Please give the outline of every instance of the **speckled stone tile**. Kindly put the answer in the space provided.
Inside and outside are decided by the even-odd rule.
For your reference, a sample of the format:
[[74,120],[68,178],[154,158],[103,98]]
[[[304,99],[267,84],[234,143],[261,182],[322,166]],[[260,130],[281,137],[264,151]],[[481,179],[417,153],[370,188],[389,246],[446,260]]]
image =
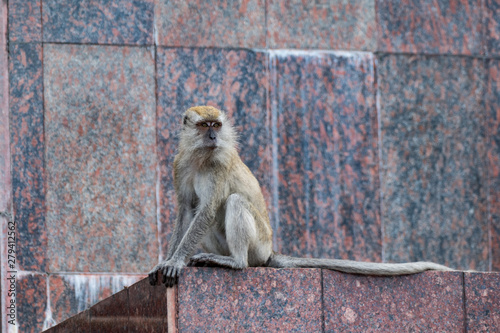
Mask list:
[[21,332],[41,332],[43,327],[47,302],[47,277],[45,274],[27,273],[17,274],[16,293],[17,329]]
[[158,37],[157,44],[164,46],[187,47],[231,47],[254,48],[264,48],[266,41],[265,30],[266,26],[265,19],[265,0],[239,0],[233,1],[211,0],[184,1],[180,0],[156,0],[155,16]]
[[430,260],[459,269],[488,270],[487,173],[485,111],[482,103],[484,92],[484,68],[482,60],[468,58],[388,55],[378,58],[378,76],[381,128],[381,161],[382,219],[384,227],[384,260],[390,262],[401,262],[421,260]]
[[90,319],[89,310],[86,310],[57,325],[52,327],[48,330],[43,332],[50,333],[65,333],[69,332],[84,333],[91,333],[90,326]]
[[89,311],[90,313],[90,328],[91,332],[109,332],[111,333],[128,332],[129,326],[129,306],[128,299],[129,297],[127,288],[107,298],[92,306]]
[[173,161],[178,142],[177,135],[180,129],[182,114],[189,107],[197,105],[210,105],[223,109],[233,118],[236,129],[240,134],[240,156],[257,178],[262,188],[269,207],[271,202],[271,148],[270,117],[267,107],[267,98],[266,53],[242,50],[202,49],[173,49],[159,48],[157,57],[158,87],[158,149],[160,161],[160,174],[161,178],[160,191],[161,228],[160,235],[161,246],[165,254],[176,215],[175,194],[173,184]]
[[320,270],[314,269],[299,269],[279,270],[267,268],[251,268],[240,271],[216,268],[187,268],[180,274],[178,292],[178,325],[179,332],[207,331],[230,332],[260,332],[265,331],[274,332],[278,331],[291,332],[317,332],[322,330],[321,281]]
[[87,309],[98,302],[103,300],[108,297],[133,284],[145,276],[139,275],[117,275],[101,274],[97,275],[87,274],[51,274],[49,278],[49,285],[52,317],[55,323],[60,323],[74,315]]
[[376,45],[375,1],[370,0],[342,0],[320,1],[291,1],[269,0],[267,4],[267,20],[268,24],[267,35],[269,48],[279,48],[352,50],[375,51]]
[[379,277],[344,274],[338,272],[323,270],[323,290],[325,321],[325,332],[464,332],[462,273],[458,272],[429,272],[413,275],[394,277]]
[[487,56],[500,56],[500,2],[497,0],[484,0],[484,25],[485,33],[484,37],[485,51]]
[[71,271],[98,272],[147,272],[156,263],[158,253],[155,192],[156,186],[155,92],[154,71],[154,55],[151,49],[130,47],[59,45],[48,44],[44,48],[45,126],[47,145],[46,153],[47,181],[47,222],[50,265],[50,272]]
[[88,1],[70,0],[42,0],[43,18],[43,42],[113,44],[153,45],[154,0],[92,0]]
[[387,52],[397,52],[425,54],[452,54],[475,55],[483,54],[482,45],[482,1],[474,0],[460,0],[456,1],[442,0],[376,0],[377,32],[377,45],[378,51]]
[[7,42],[8,38],[7,34],[8,10],[6,2],[1,2],[0,5],[0,211],[10,211],[12,204],[12,185],[10,152],[9,113],[9,80],[8,53]]
[[41,18],[41,0],[8,0],[9,18],[9,38],[10,42],[41,42],[42,38],[41,33],[42,29]]
[[277,208],[278,251],[291,255],[381,261],[381,237],[377,142],[377,122],[375,104],[374,60],[372,55],[364,53],[287,53],[279,52],[273,54],[271,60],[271,101],[277,141],[278,185],[279,202],[275,203]]
[[464,278],[466,306],[465,311],[467,316],[466,321],[466,328],[468,332],[496,332],[500,326],[500,273],[464,273]]
[[489,172],[489,202],[492,254],[492,269],[496,271],[500,271],[500,111],[500,60],[496,59],[488,59],[486,63],[487,81],[485,102],[486,110],[486,122],[488,125],[487,151]]
[[138,282],[129,288],[129,315],[129,332],[167,332],[168,324],[168,316],[167,289],[162,285],[154,286],[150,286],[148,278],[146,278]]
[[43,86],[42,69],[42,49],[40,44],[29,43],[31,44],[10,44],[9,55],[10,101],[10,125],[12,164],[12,180],[14,212],[17,223],[17,251],[18,269],[29,271],[45,271],[47,262],[46,254],[47,247],[44,176],[45,178],[44,157],[45,141],[44,132]]

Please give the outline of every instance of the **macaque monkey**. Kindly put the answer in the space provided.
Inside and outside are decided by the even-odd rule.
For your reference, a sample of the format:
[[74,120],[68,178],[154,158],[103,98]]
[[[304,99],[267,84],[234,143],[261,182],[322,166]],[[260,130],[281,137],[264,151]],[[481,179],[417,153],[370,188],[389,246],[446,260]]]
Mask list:
[[[242,162],[237,151],[236,134],[225,113],[213,107],[207,106],[197,106],[187,110],[184,115],[180,134],[179,151],[174,160],[174,180],[178,206],[178,215],[170,242],[166,259],[153,268],[149,274],[150,284],[157,285],[158,271],[162,273],[164,285],[171,287],[176,283],[176,279],[188,260],[190,265],[212,265],[238,269],[249,267],[304,268],[324,268],[350,273],[373,275],[400,275],[411,274],[428,270],[451,270],[450,268],[430,262],[420,262],[396,264],[357,262],[346,260],[297,258],[274,253],[272,249],[272,232],[265,201],[258,182],[246,165]],[[205,252],[190,257],[200,244]]]

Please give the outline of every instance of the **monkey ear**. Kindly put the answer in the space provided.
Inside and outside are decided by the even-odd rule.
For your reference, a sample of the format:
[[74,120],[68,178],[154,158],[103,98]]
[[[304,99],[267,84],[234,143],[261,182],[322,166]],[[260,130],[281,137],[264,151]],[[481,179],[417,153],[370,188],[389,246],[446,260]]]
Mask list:
[[183,124],[186,125],[187,121],[187,117],[186,115],[183,119]]

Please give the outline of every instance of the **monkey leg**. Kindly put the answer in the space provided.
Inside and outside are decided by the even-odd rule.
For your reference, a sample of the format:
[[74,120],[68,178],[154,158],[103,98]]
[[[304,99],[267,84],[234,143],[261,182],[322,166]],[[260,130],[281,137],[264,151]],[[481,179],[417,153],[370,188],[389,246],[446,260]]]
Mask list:
[[225,227],[227,244],[229,248],[230,256],[226,256],[214,253],[203,253],[195,255],[191,259],[190,265],[198,266],[201,264],[214,264],[220,266],[236,269],[242,269],[248,267],[248,252],[251,245],[256,243],[257,237],[257,232],[254,218],[250,211],[248,201],[239,194],[231,194],[226,201]]

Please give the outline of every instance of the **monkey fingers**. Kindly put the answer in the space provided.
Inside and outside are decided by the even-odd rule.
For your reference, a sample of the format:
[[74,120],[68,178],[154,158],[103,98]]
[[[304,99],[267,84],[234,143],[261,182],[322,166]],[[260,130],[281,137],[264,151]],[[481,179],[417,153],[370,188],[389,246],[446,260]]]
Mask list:
[[149,273],[149,279],[150,285],[156,285],[158,281],[158,270],[155,269]]

